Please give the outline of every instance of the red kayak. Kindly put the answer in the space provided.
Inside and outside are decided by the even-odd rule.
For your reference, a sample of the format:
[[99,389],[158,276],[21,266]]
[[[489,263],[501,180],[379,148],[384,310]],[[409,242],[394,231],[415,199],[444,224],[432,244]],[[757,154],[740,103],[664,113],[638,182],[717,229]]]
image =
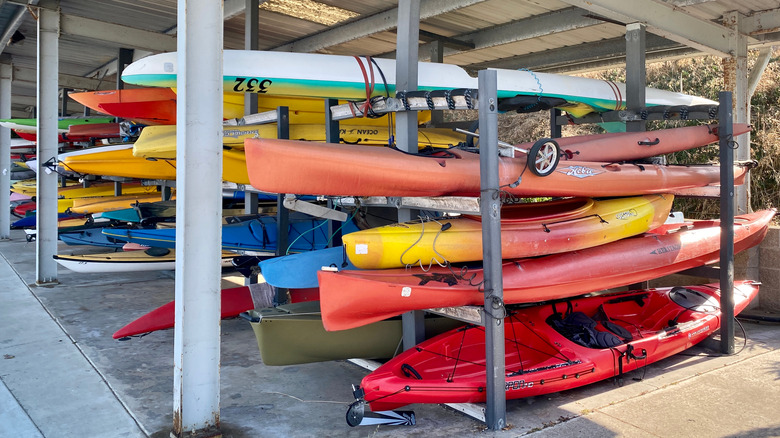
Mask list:
[[123,136],[120,125],[119,123],[102,123],[98,124],[71,125],[68,129],[67,138],[76,141],[89,141],[95,139],[121,138]]
[[[568,297],[649,280],[718,261],[720,248],[720,221],[698,221],[690,228],[663,235],[645,234],[582,250],[536,258],[508,261],[503,264],[504,303],[508,304],[537,302]],[[327,330],[340,330],[352,328],[398,315],[410,310],[469,305],[483,305],[485,299],[482,290],[483,273],[481,269],[436,267],[426,271],[419,268],[376,270],[359,270],[335,272],[319,271],[318,276],[323,323]],[[771,209],[735,217],[734,250],[738,252],[754,246],[763,240],[775,211]]]
[[[700,342],[719,329],[721,321],[719,284],[640,290],[580,298],[561,303],[548,303],[513,311],[505,320],[505,335],[506,399],[514,399],[558,392],[614,377],[620,379],[627,373],[678,353]],[[378,368],[362,380],[358,394],[375,411],[390,410],[413,403],[463,403],[486,402],[485,332],[483,327],[471,325],[442,334],[405,351]],[[758,284],[750,281],[734,283],[735,315],[743,310],[758,293]]]
[[[256,189],[268,192],[339,196],[445,196],[452,195],[477,196],[480,192],[480,166],[478,154],[454,148],[427,155],[411,154],[384,147],[317,143],[302,141],[255,138],[245,140],[246,159],[249,181]],[[547,176],[539,176],[527,168],[527,157],[499,157],[499,186],[503,192],[522,197],[551,196],[615,197],[667,193],[678,190],[715,184],[720,181],[720,167],[707,165],[673,166],[564,161]],[[747,169],[736,165],[734,172],[736,184],[741,184]]]
[[[273,297],[269,296],[268,288],[263,288],[259,283],[254,285],[225,289],[221,290],[221,318],[229,318],[236,317],[241,313],[256,308],[271,307]],[[173,328],[175,320],[175,301],[172,301],[138,318],[121,328],[113,334],[113,338],[117,339],[144,334],[155,331]],[[294,303],[304,301],[313,301],[318,299],[317,289],[298,289],[290,291],[290,301]]]
[[110,90],[70,93],[69,96],[83,105],[99,112],[149,125],[167,125],[176,123],[176,94],[171,88],[140,88],[134,89]]

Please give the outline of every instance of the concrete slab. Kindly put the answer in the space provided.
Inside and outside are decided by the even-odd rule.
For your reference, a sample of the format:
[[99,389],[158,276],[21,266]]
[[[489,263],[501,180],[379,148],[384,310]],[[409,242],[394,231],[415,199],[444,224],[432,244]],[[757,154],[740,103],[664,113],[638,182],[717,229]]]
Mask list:
[[[27,437],[32,438],[43,437],[41,432],[32,421],[23,408],[1,380],[0,382],[0,436],[5,437]],[[3,358],[11,359],[7,355]]]
[[[448,408],[436,405],[412,405],[419,423],[413,427],[348,427],[344,415],[352,400],[350,384],[357,383],[368,372],[344,361],[270,368],[262,363],[249,322],[238,319],[222,321],[220,418],[224,436],[241,437],[311,436],[376,437],[488,436],[492,437],[543,436],[733,436],[744,434],[759,436],[780,435],[780,418],[769,411],[777,404],[780,361],[780,325],[746,324],[748,343],[738,356],[722,356],[702,346],[626,375],[622,387],[612,380],[565,392],[507,402],[507,430],[487,432],[484,425]],[[172,426],[173,382],[173,331],[167,330],[119,342],[110,335],[126,323],[173,299],[173,276],[171,272],[84,275],[59,269],[59,286],[29,289],[26,285],[34,280],[35,247],[14,230],[11,241],[0,242],[0,280],[14,291],[0,290],[0,354],[12,354],[15,358],[0,361],[0,379],[43,436],[71,436],[62,430],[78,432],[83,436],[138,436],[167,437]],[[99,380],[73,391],[63,379]],[[111,419],[115,429],[93,433],[74,428],[97,428]],[[114,414],[83,415],[103,409]],[[40,332],[39,327],[49,327],[50,332]],[[66,378],[58,369],[67,369]]]
[[[3,359],[0,363],[0,378],[27,414],[30,420],[44,436],[71,434],[78,436],[112,436],[131,437],[144,436],[143,430],[119,401],[100,373],[78,347],[77,342],[69,336],[45,309],[25,282],[9,263],[0,263],[0,281],[4,286],[0,291],[0,300],[3,304],[1,320],[5,328],[0,336]],[[84,421],[83,415],[89,412],[89,421]]]

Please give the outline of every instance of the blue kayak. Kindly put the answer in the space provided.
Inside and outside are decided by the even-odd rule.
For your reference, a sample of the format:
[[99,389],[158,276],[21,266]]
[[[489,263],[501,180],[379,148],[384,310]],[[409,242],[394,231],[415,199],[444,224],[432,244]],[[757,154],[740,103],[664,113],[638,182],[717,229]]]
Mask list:
[[[37,226],[35,213],[15,221],[11,225],[12,228],[18,228],[35,227]],[[65,213],[58,213],[58,220],[67,219],[76,219],[85,217],[81,214]]]
[[140,222],[141,218],[135,208],[125,208],[127,209],[122,209],[104,212],[100,213],[100,216],[104,218],[112,219],[123,222]]
[[[226,250],[272,252],[276,250],[277,236],[276,216],[263,216],[257,219],[222,226],[222,248]],[[331,236],[327,234],[327,221],[298,213],[291,213],[288,234],[288,251],[298,252],[326,248]],[[150,229],[126,228],[108,228],[103,230],[103,234],[112,238],[156,247],[175,248],[176,228]],[[345,233],[357,230],[353,222],[347,222],[341,232]]]
[[324,266],[334,267],[340,270],[349,270],[356,269],[349,261],[342,246],[322,249],[268,259],[259,263],[260,271],[265,281],[275,287],[293,289],[318,287],[317,272]]
[[59,239],[69,245],[90,245],[102,247],[117,248],[123,247],[127,242],[112,238],[102,233],[103,228],[94,228],[76,231],[59,233]]

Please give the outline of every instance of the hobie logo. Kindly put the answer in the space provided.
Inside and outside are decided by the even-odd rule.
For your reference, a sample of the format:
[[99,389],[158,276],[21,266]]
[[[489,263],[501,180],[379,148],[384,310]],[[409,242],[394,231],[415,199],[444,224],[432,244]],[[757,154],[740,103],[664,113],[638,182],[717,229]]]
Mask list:
[[568,176],[572,176],[578,178],[585,178],[597,175],[604,172],[603,170],[593,169],[588,167],[582,166],[571,166],[567,167],[556,170]]
[[631,209],[617,214],[615,219],[622,220],[627,220],[631,218],[632,217],[637,217],[638,215],[637,211],[635,209]]

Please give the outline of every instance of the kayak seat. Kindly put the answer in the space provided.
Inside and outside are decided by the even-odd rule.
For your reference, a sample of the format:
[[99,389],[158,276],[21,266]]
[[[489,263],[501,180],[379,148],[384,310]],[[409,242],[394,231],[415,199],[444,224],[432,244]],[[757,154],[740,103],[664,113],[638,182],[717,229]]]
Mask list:
[[597,330],[598,323],[593,319],[582,312],[570,312],[565,318],[559,313],[555,312],[549,317],[547,322],[557,331],[571,341],[588,348],[609,348],[624,344],[623,340],[613,333],[606,331]]

